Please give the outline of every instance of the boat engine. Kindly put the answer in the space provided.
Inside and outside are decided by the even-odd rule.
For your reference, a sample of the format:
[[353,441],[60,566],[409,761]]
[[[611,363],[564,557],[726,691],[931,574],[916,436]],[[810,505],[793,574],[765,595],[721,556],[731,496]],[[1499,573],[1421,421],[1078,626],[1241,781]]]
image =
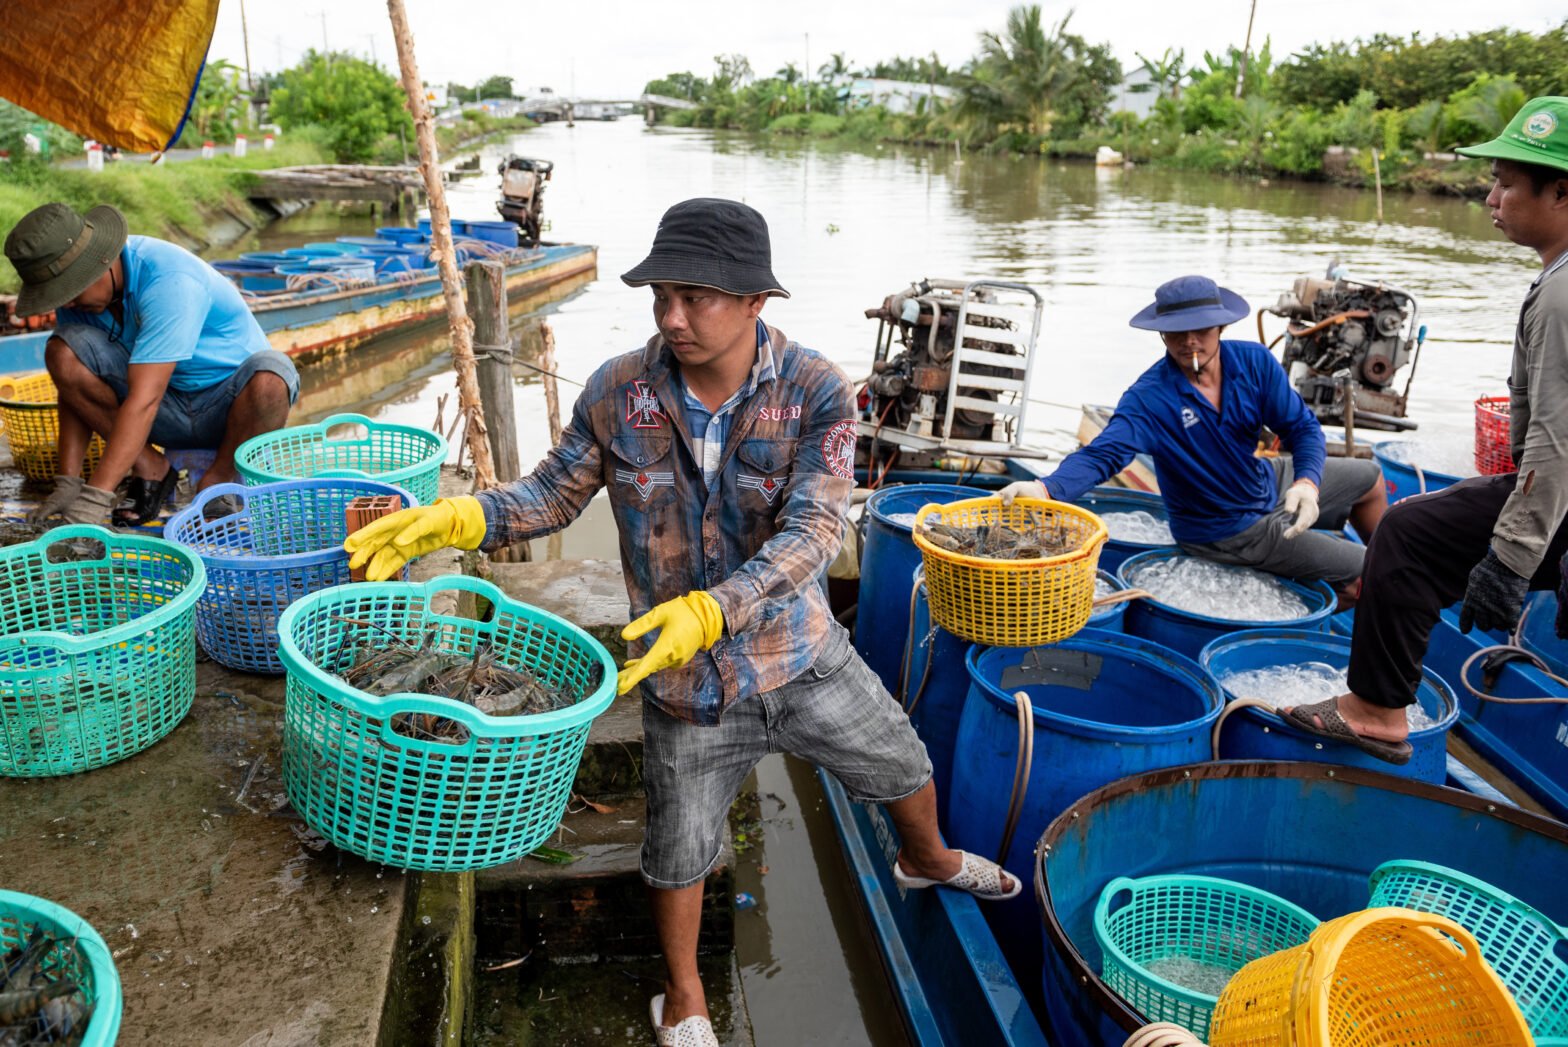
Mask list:
[[[1294,386],[1321,422],[1392,431],[1417,428],[1406,416],[1407,399],[1425,329],[1418,324],[1418,306],[1413,296],[1397,287],[1349,280],[1336,262],[1324,278],[1300,277],[1269,311],[1288,320],[1281,359]],[[1402,392],[1394,388],[1395,376],[1406,365],[1410,366]]]
[[553,161],[510,155],[500,163],[499,170],[502,180],[502,195],[497,204],[497,209],[503,219],[519,226],[521,245],[527,247],[537,246],[542,232],[542,201],[545,185],[550,179],[553,169]]
[[905,467],[935,464],[951,452],[984,457],[1014,453],[1021,437],[1029,361],[1038,334],[1042,304],[1039,294],[1027,286],[992,280],[961,281],[926,279],[887,297],[880,306],[866,310],[866,318],[880,320],[871,372],[860,394],[860,463],[888,462],[896,455]]

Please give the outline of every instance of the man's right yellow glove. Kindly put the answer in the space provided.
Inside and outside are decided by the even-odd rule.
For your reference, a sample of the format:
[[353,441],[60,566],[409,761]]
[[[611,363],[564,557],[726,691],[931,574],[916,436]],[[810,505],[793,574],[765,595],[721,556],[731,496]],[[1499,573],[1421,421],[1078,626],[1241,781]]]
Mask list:
[[440,499],[428,506],[405,509],[384,517],[349,535],[342,546],[351,555],[350,566],[355,569],[369,565],[365,572],[368,581],[381,581],[393,577],[411,560],[445,547],[473,550],[480,547],[486,532],[483,508],[477,498],[466,496],[452,499]]
[[662,670],[684,666],[701,650],[710,649],[722,636],[724,625],[722,609],[715,599],[703,590],[695,590],[685,595],[661,603],[623,629],[621,635],[624,640],[633,641],[656,628],[660,634],[641,657],[628,660],[618,675],[617,695],[623,695],[644,678]]

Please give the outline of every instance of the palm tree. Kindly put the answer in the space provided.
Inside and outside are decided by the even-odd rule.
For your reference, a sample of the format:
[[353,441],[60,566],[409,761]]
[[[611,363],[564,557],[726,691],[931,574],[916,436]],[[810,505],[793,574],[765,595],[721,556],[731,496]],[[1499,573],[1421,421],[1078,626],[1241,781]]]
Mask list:
[[793,62],[789,62],[775,72],[774,77],[781,80],[786,84],[794,84],[801,79],[801,72],[798,66]]
[[849,67],[847,59],[844,52],[836,52],[830,55],[829,61],[820,66],[818,70],[819,79],[827,83],[833,83],[848,73]]
[[1472,124],[1485,134],[1494,137],[1500,134],[1527,100],[1526,92],[1510,77],[1500,77],[1490,80],[1482,85],[1477,93],[1463,100],[1456,114],[1460,119]]
[[1174,101],[1180,100],[1181,80],[1186,74],[1184,67],[1185,50],[1174,50],[1167,48],[1159,59],[1151,59],[1135,51],[1156,90],[1157,100],[1168,96]]
[[1016,131],[1039,136],[1048,134],[1057,118],[1054,100],[1073,84],[1079,70],[1064,38],[1071,11],[1047,33],[1041,23],[1041,9],[1037,4],[1011,8],[1004,33],[982,32],[981,51],[961,83],[955,118],[969,130],[971,139],[977,130],[993,135]]

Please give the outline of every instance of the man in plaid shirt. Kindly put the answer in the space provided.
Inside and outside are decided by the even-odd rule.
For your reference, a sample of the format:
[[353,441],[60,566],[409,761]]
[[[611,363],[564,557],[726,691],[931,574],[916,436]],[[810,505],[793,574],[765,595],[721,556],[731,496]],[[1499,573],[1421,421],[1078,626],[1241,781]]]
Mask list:
[[641,860],[668,969],[666,991],[651,1002],[658,1044],[715,1044],[695,958],[704,880],[720,856],[729,807],[758,759],[772,752],[791,752],[830,769],[858,802],[885,804],[903,840],[894,875],[905,887],[953,886],[991,900],[1014,897],[1022,885],[987,860],[945,847],[938,836],[930,762],[901,709],[855,652],[830,611],[819,579],[840,547],[852,488],[855,430],[852,388],[838,367],[758,320],[769,296],[788,297],[773,274],[767,225],[759,212],[735,201],[695,198],[666,211],[647,259],[622,277],[631,286],[651,286],[656,333],[643,348],[610,360],[591,377],[559,445],[530,476],[498,489],[396,513],[350,536],[345,545],[373,580],[392,576],[410,559],[442,547],[498,547],[557,531],[575,519],[601,487],[607,487],[620,535],[622,563],[635,620],[622,632],[633,654],[618,676],[620,694],[642,683],[647,826]]

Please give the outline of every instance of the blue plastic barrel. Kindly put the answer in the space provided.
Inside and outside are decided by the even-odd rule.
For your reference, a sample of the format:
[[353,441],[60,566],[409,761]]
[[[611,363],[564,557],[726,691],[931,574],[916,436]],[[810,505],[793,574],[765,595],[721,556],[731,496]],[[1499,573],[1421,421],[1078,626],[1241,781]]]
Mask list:
[[343,253],[359,253],[366,248],[389,248],[398,246],[395,241],[379,237],[361,236],[341,236],[337,238],[337,244],[346,249]]
[[375,261],[369,257],[344,255],[333,258],[318,258],[310,262],[310,268],[320,271],[327,271],[347,279],[355,279],[374,280],[376,273]]
[[358,253],[359,245],[336,240],[332,241],[312,242],[304,245],[305,249],[314,251],[321,255],[352,255]]
[[[1146,638],[1195,659],[1206,645],[1219,637],[1242,630],[1272,628],[1325,632],[1337,602],[1336,594],[1326,582],[1298,582],[1281,578],[1281,582],[1302,598],[1310,612],[1305,617],[1278,621],[1252,621],[1224,619],[1182,610],[1148,597],[1128,602],[1123,628],[1128,634]],[[1186,554],[1175,550],[1153,550],[1125,560],[1116,575],[1125,587],[1137,587],[1136,574],[1141,565]]]
[[[1406,765],[1393,765],[1350,746],[1325,741],[1296,728],[1271,713],[1255,708],[1242,709],[1228,717],[1220,735],[1220,756],[1224,759],[1300,760],[1354,766],[1442,785],[1446,777],[1446,742],[1449,729],[1458,721],[1459,707],[1448,684],[1430,670],[1424,670],[1416,701],[1436,723],[1408,736],[1414,753]],[[1223,689],[1222,678],[1233,673],[1318,662],[1342,671],[1348,666],[1351,638],[1327,633],[1285,629],[1244,630],[1212,641],[1200,654],[1200,662]],[[1227,700],[1247,696],[1226,691]]]
[[909,681],[903,701],[912,724],[924,743],[933,768],[940,815],[946,817],[959,720],[970,684],[966,659],[972,644],[953,635],[931,621],[928,600],[922,583],[914,595],[914,646],[909,659]]
[[306,261],[314,259],[340,257],[345,253],[337,249],[343,245],[306,245],[302,247],[294,247],[286,249],[281,253],[297,261]]
[[[454,237],[467,234],[469,222],[460,219],[449,218],[451,232]],[[432,224],[430,218],[421,218],[417,220],[417,228],[428,236],[432,230]]]
[[[1144,511],[1162,521],[1169,520],[1162,496],[1154,493],[1102,485],[1091,490],[1072,503],[1095,513]],[[1112,537],[1105,542],[1100,555],[1099,565],[1102,570],[1115,572],[1124,561],[1134,555],[1159,548],[1173,548],[1172,543],[1146,543],[1121,540]]]
[[291,264],[298,260],[298,256],[280,252],[250,252],[242,253],[239,257],[239,261],[251,261],[265,264],[274,267],[280,265]]
[[[975,648],[966,659],[971,684],[960,718],[954,759],[947,835],[951,845],[995,859],[1007,819],[1020,743],[1015,692],[1027,693],[1032,709],[1033,751],[1021,813],[1003,863],[1008,872],[1029,884],[1035,841],[1055,817],[1084,795],[1125,775],[1209,759],[1211,726],[1223,707],[1220,689],[1196,662],[1151,642],[1086,628],[1059,644],[1035,648]],[[1029,890],[1009,904],[1017,907],[1017,942],[1039,948],[1027,915],[1035,906]]]
[[[1123,622],[1127,603],[1117,603],[1093,610],[1087,622],[1086,627],[1115,632],[1123,632]],[[1110,588],[1113,592],[1122,590],[1127,587],[1112,573],[1102,567],[1097,573],[1098,579]]]
[[519,245],[519,231],[517,226],[511,222],[491,221],[471,221],[467,223],[469,236],[495,243],[507,248],[514,249]]
[[382,227],[377,229],[376,233],[378,237],[400,244],[419,244],[428,241],[428,233],[418,228],[412,227]]
[[1462,477],[1424,469],[1418,470],[1417,466],[1399,461],[1391,456],[1390,449],[1399,445],[1400,441],[1386,441],[1373,446],[1373,456],[1382,470],[1389,502],[1394,503],[1410,496],[1437,491],[1457,483]]
[[855,635],[856,649],[889,690],[897,695],[898,674],[907,639],[914,570],[923,560],[912,539],[913,515],[926,504],[940,504],[987,495],[985,491],[971,487],[946,484],[923,484],[888,487],[872,493],[865,506],[866,522],[861,560]]

